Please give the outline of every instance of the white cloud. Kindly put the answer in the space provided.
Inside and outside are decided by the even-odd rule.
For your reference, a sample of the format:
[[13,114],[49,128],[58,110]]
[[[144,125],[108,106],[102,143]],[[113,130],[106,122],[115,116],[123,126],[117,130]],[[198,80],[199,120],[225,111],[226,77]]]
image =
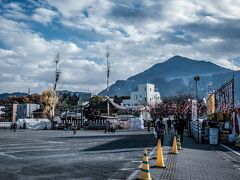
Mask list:
[[43,8],[38,8],[35,10],[35,14],[32,16],[33,20],[34,20],[41,23],[45,24],[51,22],[53,18],[57,16],[58,14],[54,11],[49,9]]
[[12,3],[14,2],[10,3],[5,5],[3,5],[4,9],[3,16],[8,18],[15,19],[28,20],[29,18],[24,12],[24,10],[22,6],[21,7],[20,3],[14,3],[16,2]]
[[[0,54],[2,58],[1,67],[0,66],[1,73],[7,73],[11,75],[8,79],[5,79],[6,82],[3,81],[2,88],[1,86],[0,91],[4,91],[5,87],[3,85],[8,82],[10,77],[12,82],[16,82],[16,79],[12,78],[19,76],[25,81],[21,82],[22,86],[19,90],[26,90],[26,84],[31,87],[31,83],[38,82],[44,84],[48,86],[53,82],[54,66],[54,57],[57,52],[62,52],[62,59],[65,59],[62,63],[62,68],[64,71],[65,64],[64,64],[67,60],[81,51],[81,49],[71,42],[66,42],[58,40],[47,41],[39,35],[34,33],[29,30],[27,25],[23,23],[19,24],[13,21],[4,18],[0,18],[0,23],[5,25],[0,31],[0,39],[4,41],[5,45],[11,50],[0,49]],[[70,72],[74,69],[76,64],[72,64],[72,67],[68,69]],[[38,86],[33,90],[38,91]],[[17,56],[14,59],[13,56]],[[8,87],[13,89],[13,87]]]
[[[32,87],[36,92],[52,84],[53,80],[54,65],[53,60],[56,53],[61,52],[62,60],[61,64],[62,74],[61,81],[63,89],[66,89],[78,91],[90,89],[95,92],[102,90],[105,86],[106,72],[105,48],[109,44],[112,53],[110,58],[111,68],[111,83],[119,79],[125,79],[148,68],[157,63],[161,62],[174,55],[180,55],[195,59],[210,59],[211,61],[226,67],[234,68],[234,64],[227,60],[233,57],[239,57],[240,38],[237,33],[240,16],[238,8],[240,6],[240,2],[232,0],[221,0],[217,2],[208,0],[204,1],[194,1],[190,0],[184,1],[175,0],[167,1],[153,1],[149,0],[137,1],[107,1],[93,0],[88,1],[70,0],[47,0],[43,5],[39,4],[33,9],[33,14],[26,15],[23,10],[23,7],[18,4],[9,4],[8,9],[0,19],[1,28],[0,31],[0,39],[3,43],[5,48],[0,49],[0,54],[3,63],[0,69],[2,73],[9,74],[8,78],[16,82],[16,88],[25,90],[27,86]],[[71,33],[77,32],[77,36],[83,36],[91,34],[91,39],[94,35],[97,40],[80,39],[81,49],[76,43],[59,38],[55,38],[54,33],[49,40],[44,37],[44,32],[33,32],[31,29],[31,24],[16,20],[9,20],[14,16],[14,12],[21,14],[22,19],[26,20],[30,18],[45,25],[45,27],[51,26],[54,19],[68,31],[71,38]],[[9,89],[14,90],[14,83],[3,82]],[[13,77],[18,75],[20,84]],[[5,91],[7,87],[0,87],[0,91]]]
[[0,57],[2,58],[6,57],[17,56],[17,53],[13,52],[15,51],[4,49],[0,49]]

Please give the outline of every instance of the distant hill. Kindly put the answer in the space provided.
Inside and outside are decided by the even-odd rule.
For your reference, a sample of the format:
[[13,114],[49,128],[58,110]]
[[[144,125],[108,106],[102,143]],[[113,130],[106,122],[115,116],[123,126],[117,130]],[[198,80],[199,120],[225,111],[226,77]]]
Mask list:
[[66,95],[69,96],[75,96],[81,99],[81,101],[85,102],[89,101],[92,96],[92,94],[87,92],[75,92],[64,90],[60,91],[57,91],[57,95],[60,96]]
[[0,100],[2,100],[6,99],[10,96],[14,96],[18,97],[23,96],[27,96],[28,94],[27,93],[15,92],[13,93],[4,93],[0,94]]
[[[238,78],[238,72],[222,67],[210,62],[204,61],[193,60],[185,57],[178,56],[174,56],[166,61],[161,63],[156,64],[150,68],[125,80],[117,80],[114,84],[110,86],[109,93],[111,97],[115,95],[120,96],[129,96],[131,91],[135,90],[138,84],[145,83],[153,83],[158,90],[162,96],[167,96],[176,94],[178,92],[195,93],[195,83],[193,79],[194,76],[199,75],[201,79],[199,82],[199,91],[202,96],[206,95],[209,87],[213,89],[217,89],[223,83],[231,79],[234,72]],[[106,95],[106,89],[99,93],[99,95]]]
[[[89,101],[89,99],[90,99],[92,95],[91,93],[83,92],[75,92],[64,90],[62,91],[57,91],[57,95],[60,96],[65,95],[63,94],[70,96],[76,96],[80,98],[81,98],[82,101]],[[0,94],[0,100],[2,100],[6,99],[10,96],[14,96],[18,97],[23,96],[28,96],[28,94],[27,93],[15,92],[13,93],[4,93]]]

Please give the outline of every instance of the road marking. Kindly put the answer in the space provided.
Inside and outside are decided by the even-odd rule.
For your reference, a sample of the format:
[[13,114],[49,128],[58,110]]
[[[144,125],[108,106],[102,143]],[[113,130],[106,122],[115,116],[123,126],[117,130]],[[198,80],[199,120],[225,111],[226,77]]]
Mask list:
[[50,143],[55,143],[59,144],[60,143],[61,144],[65,142],[63,142],[51,141],[46,141]]
[[[139,165],[137,170],[136,170],[126,179],[129,180],[133,180],[136,175],[140,172],[140,168],[139,170],[140,167],[141,169],[141,164]],[[154,149],[149,153],[149,157],[147,158],[151,159],[150,158],[156,150],[157,148],[158,147],[154,147]]]
[[21,159],[19,157],[9,154],[1,152],[0,151],[0,156],[5,156],[9,157],[13,159]]
[[[76,156],[76,154],[70,153],[66,154],[60,154],[52,155],[38,156],[29,156],[26,158],[31,159],[36,159],[51,158],[57,158],[55,157],[59,158],[62,157],[60,158],[71,156]],[[19,159],[23,159],[26,157],[22,157]]]
[[17,147],[3,147],[5,148],[0,147],[0,150],[11,149],[11,150],[14,149],[20,149],[33,148],[39,148],[50,147],[45,145],[43,146],[31,146]]
[[130,161],[132,162],[141,163],[143,161],[132,160],[134,161]]
[[240,153],[235,151],[235,150],[232,149],[222,144],[220,144],[221,146],[229,150],[240,157]]
[[123,168],[119,170],[124,171],[130,171],[131,169],[131,171],[135,169],[136,168]]
[[240,168],[240,166],[238,165],[232,165],[236,168]]

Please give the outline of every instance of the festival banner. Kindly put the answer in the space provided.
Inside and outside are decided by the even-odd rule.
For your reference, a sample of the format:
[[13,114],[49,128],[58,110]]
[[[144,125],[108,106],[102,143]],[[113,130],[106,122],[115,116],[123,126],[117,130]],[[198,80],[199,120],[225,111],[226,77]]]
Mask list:
[[237,112],[233,112],[232,115],[232,121],[233,125],[232,134],[236,135],[240,135],[240,116]]
[[224,112],[225,110],[229,110],[234,108],[234,79],[233,79],[225,84],[215,92],[215,112]]
[[215,94],[212,94],[212,96],[211,94],[207,100],[207,115],[211,115],[211,114],[215,113]]

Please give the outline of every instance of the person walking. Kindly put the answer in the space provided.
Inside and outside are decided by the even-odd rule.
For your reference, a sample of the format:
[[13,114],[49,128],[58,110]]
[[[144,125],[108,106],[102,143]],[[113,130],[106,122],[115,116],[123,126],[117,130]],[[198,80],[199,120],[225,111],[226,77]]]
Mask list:
[[149,120],[146,121],[146,127],[147,125],[148,132],[150,132],[150,128],[151,124]]
[[110,126],[110,122],[108,120],[105,127],[105,129],[104,133],[107,133],[109,130]]
[[156,125],[155,130],[157,134],[157,141],[159,141],[160,139],[162,147],[164,142],[165,129],[165,125],[163,121],[163,118],[161,117],[160,116],[159,121],[157,121]]
[[176,115],[173,121],[174,133],[175,134],[177,135],[178,123],[178,119],[179,119],[178,115]]
[[14,122],[13,127],[14,132],[16,132],[17,126],[16,122],[15,124]]
[[74,126],[73,124],[72,131],[73,129],[73,134],[76,135],[77,128],[76,123]]
[[185,125],[185,122],[183,118],[183,116],[180,116],[178,120],[178,134],[180,137],[180,141],[182,145],[183,139]]
[[168,120],[167,119],[168,132],[171,130],[172,123],[170,118],[170,116]]
[[69,123],[67,122],[65,123],[66,127],[66,131],[69,132]]
[[45,121],[45,128],[43,129],[47,130],[47,123]]

